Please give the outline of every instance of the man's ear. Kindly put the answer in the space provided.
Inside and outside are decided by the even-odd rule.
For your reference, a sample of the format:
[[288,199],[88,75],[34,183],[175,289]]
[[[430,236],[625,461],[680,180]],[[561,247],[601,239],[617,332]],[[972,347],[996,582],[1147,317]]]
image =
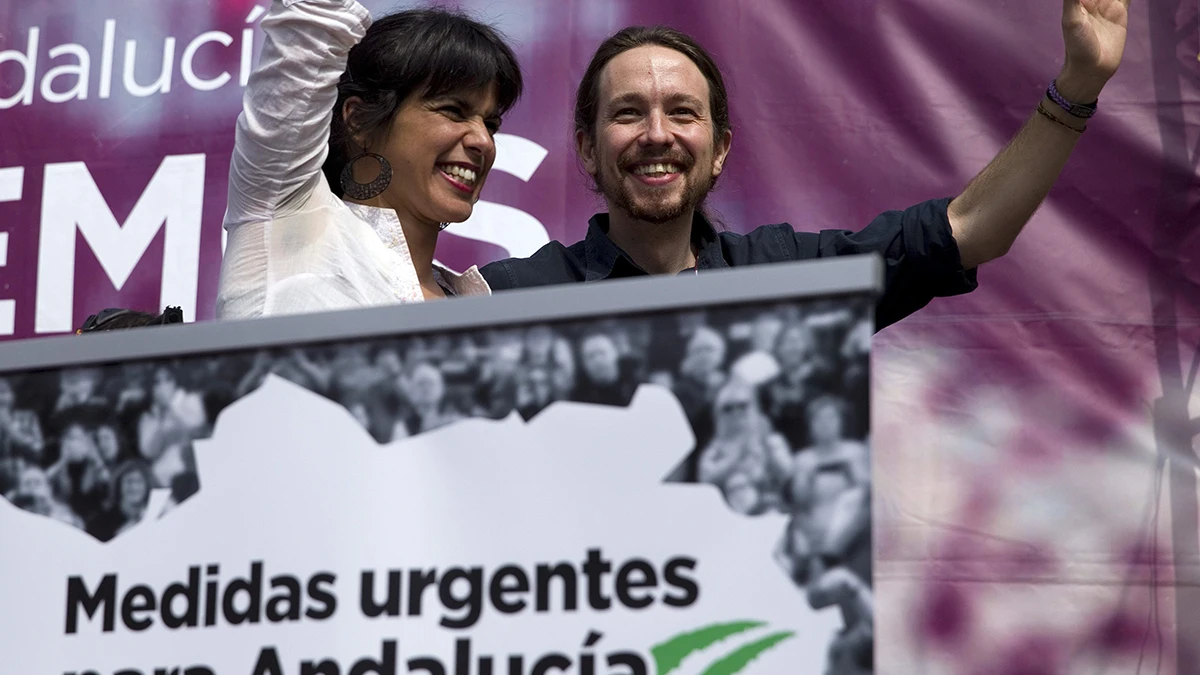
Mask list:
[[731,148],[732,138],[732,130],[726,130],[716,144],[714,151],[713,174],[714,179],[720,175],[723,170],[724,162]]
[[597,164],[595,156],[595,145],[594,140],[589,134],[582,130],[576,130],[576,150],[588,174],[594,177],[597,175]]

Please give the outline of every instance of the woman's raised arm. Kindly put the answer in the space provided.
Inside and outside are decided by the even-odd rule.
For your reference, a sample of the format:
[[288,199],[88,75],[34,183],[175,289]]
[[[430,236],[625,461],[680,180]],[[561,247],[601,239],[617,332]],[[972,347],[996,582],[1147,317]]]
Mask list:
[[327,153],[333,106],[337,99],[337,86],[351,48],[361,40],[371,22],[369,11],[355,0],[274,0],[262,23],[265,39],[257,68],[249,79],[242,112],[238,119],[230,172],[228,208],[225,217],[226,226],[271,219],[288,211],[290,205],[301,205],[320,175]]

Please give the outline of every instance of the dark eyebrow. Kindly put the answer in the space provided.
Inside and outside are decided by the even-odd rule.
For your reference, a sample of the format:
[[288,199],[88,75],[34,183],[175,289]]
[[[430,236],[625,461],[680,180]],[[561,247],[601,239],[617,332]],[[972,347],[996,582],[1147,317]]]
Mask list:
[[[640,104],[645,101],[645,97],[636,92],[626,92],[610,100],[607,106],[610,109],[627,104]],[[667,101],[671,104],[683,104],[691,106],[699,110],[704,108],[704,102],[690,94],[682,93],[667,96]]]
[[[477,113],[476,108],[466,99],[454,94],[447,94],[432,99],[435,101],[442,101],[451,103],[461,108],[463,112],[469,115]],[[487,114],[479,113],[486,119],[500,121],[501,116],[498,110],[494,110]]]
[[611,99],[606,107],[611,108],[627,104],[642,103],[645,99],[642,95],[635,92],[628,92]]
[[682,103],[697,108],[698,110],[704,107],[703,101],[689,94],[677,94],[670,97],[669,100],[673,103]]

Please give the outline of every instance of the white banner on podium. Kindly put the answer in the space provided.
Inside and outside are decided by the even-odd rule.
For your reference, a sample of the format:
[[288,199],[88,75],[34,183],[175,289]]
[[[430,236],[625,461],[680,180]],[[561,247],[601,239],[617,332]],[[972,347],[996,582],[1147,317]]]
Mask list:
[[3,348],[0,531],[0,628],[5,672],[87,675],[519,675],[873,673],[867,369],[877,268],[873,258],[822,263],[505,294],[493,298],[219,325],[195,325],[7,345]]

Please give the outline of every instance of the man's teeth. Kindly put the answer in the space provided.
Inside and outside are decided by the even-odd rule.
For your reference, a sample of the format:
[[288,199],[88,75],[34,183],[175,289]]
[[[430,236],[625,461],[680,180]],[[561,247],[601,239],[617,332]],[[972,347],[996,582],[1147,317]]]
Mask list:
[[440,165],[440,170],[458,179],[462,182],[468,185],[473,185],[477,177],[476,171],[455,165]]
[[656,164],[642,165],[635,168],[634,173],[640,175],[661,175],[679,173],[681,168],[677,165],[672,163],[660,163]]

